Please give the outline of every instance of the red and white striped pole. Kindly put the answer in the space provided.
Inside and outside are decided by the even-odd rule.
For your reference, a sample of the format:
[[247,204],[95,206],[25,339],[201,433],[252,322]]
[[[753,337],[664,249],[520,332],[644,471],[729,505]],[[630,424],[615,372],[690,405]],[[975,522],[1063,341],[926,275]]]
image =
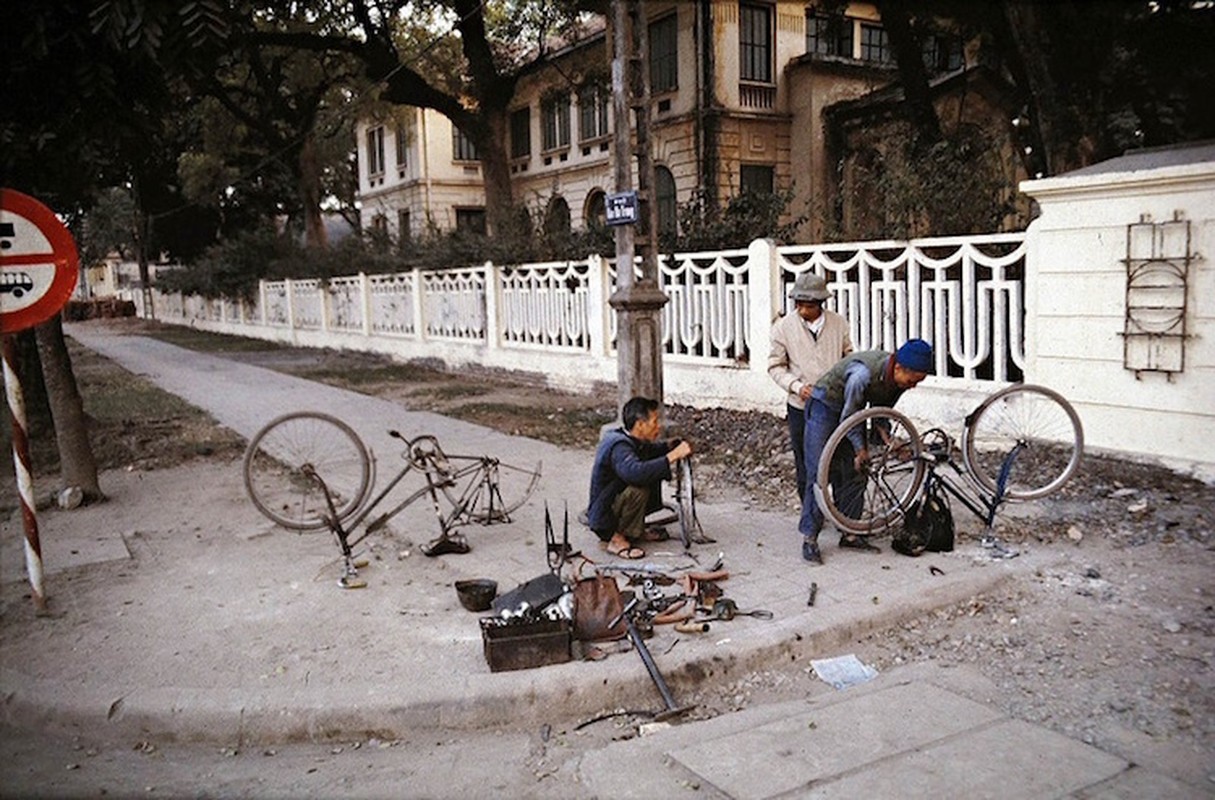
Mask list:
[[3,335],[3,372],[5,389],[12,420],[12,436],[13,456],[24,526],[26,567],[36,609],[41,612],[47,608],[43,584],[43,569],[38,530],[30,462],[26,415],[23,393],[14,365],[16,361],[16,349],[14,337]]

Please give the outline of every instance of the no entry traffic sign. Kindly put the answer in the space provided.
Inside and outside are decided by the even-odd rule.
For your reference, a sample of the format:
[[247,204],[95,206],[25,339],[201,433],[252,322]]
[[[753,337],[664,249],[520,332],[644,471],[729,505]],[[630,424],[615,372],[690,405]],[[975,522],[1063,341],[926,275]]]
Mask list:
[[72,235],[54,213],[39,201],[20,192],[6,188],[0,190],[0,332],[9,334],[34,326],[51,318],[63,308],[75,287],[78,276],[78,254]]

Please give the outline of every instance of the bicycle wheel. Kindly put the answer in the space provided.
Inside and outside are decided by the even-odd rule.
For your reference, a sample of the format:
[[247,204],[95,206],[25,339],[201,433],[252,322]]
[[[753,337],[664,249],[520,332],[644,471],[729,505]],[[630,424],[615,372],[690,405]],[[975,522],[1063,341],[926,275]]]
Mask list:
[[[510,515],[530,498],[540,478],[542,465],[538,463],[535,468],[525,468],[505,463],[491,457],[449,456],[451,463],[459,468],[459,474],[467,476],[440,487],[453,508],[461,509],[456,518],[485,525],[511,521]],[[476,469],[469,469],[468,464],[480,462]]]
[[[840,531],[853,534],[874,534],[882,532],[899,522],[916,497],[927,468],[921,457],[922,444],[915,427],[907,417],[891,408],[874,407],[852,414],[840,424],[828,439],[818,465],[815,491],[822,512]],[[859,432],[868,450],[869,459],[859,470],[854,466],[855,452],[851,436]]]
[[1051,389],[1034,385],[1014,385],[997,392],[985,400],[967,417],[962,440],[963,459],[968,471],[985,490],[996,495],[1002,472],[1006,472],[1004,498],[1025,500],[1043,497],[1059,489],[1078,469],[1083,449],[1083,433],[1078,414],[1061,395]]
[[324,528],[330,512],[321,484],[312,475],[318,476],[328,489],[339,519],[347,517],[361,505],[370,489],[371,475],[371,459],[362,441],[347,424],[329,415],[315,412],[293,412],[272,420],[255,435],[246,449],[243,465],[245,486],[254,505],[262,514],[283,527],[295,530],[312,530]]

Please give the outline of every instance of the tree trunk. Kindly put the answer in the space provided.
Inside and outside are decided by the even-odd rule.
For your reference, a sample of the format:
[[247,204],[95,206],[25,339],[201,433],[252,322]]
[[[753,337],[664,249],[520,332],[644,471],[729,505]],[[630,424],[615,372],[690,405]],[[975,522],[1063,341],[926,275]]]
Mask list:
[[83,491],[85,503],[105,499],[99,487],[96,463],[89,442],[83,404],[72,368],[63,333],[61,316],[56,315],[53,319],[34,328],[59,452],[62,488],[78,487]]
[[903,89],[907,115],[914,128],[913,151],[921,153],[941,139],[940,123],[932,101],[927,70],[924,65],[920,42],[913,30],[903,0],[882,0],[878,5],[883,26],[887,33],[899,70],[899,79]]
[[309,133],[301,144],[298,160],[299,172],[299,192],[304,217],[305,243],[308,248],[324,251],[328,246],[328,238],[320,205],[321,201],[321,191],[320,172],[313,135]]
[[482,168],[489,233],[492,235],[500,231],[510,230],[511,216],[514,212],[513,188],[506,145],[507,113],[504,108],[483,109],[482,117],[486,130],[485,140],[476,142]]

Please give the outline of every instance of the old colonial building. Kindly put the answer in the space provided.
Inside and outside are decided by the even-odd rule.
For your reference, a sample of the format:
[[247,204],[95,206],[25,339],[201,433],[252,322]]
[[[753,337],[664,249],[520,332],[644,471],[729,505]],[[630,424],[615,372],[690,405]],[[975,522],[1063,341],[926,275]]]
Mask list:
[[[852,2],[843,16],[828,16],[812,5],[784,0],[714,0],[707,2],[648,2],[648,51],[656,203],[662,228],[676,226],[678,207],[700,194],[721,204],[744,191],[793,190],[791,213],[808,219],[803,234],[811,239],[827,228],[863,228],[867,186],[886,146],[905,135],[904,124],[891,111],[894,56],[874,5]],[[612,44],[603,28],[552,55],[520,78],[508,128],[514,196],[548,227],[579,229],[602,219],[605,193],[612,192],[611,138],[614,128],[609,83]],[[363,122],[358,131],[362,223],[397,237],[418,235],[428,229],[484,228],[484,196],[477,153],[447,119],[431,111],[403,107],[392,119]],[[998,80],[970,78],[962,41],[945,31],[924,38],[925,62],[934,76],[933,93],[946,125],[968,126],[976,136],[1005,136],[1010,116]],[[1015,157],[1001,160],[1010,188],[1021,177]]]

